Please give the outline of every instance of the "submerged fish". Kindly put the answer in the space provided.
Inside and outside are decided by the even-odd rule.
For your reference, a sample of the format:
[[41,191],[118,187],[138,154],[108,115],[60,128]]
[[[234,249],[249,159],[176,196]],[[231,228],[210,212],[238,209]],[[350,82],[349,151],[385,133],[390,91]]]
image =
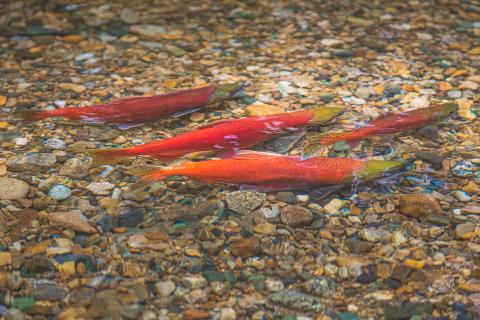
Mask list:
[[314,135],[310,136],[306,144],[307,148],[313,144],[330,145],[343,141],[352,146],[354,146],[364,139],[372,136],[392,134],[403,132],[409,130],[422,128],[446,118],[459,109],[457,103],[445,103],[426,108],[417,109],[400,113],[387,113],[375,119],[370,123],[357,129],[350,130],[342,133],[322,134]]
[[191,153],[201,151],[219,151],[223,153],[247,148],[259,143],[266,141],[286,133],[294,133],[299,131],[299,127],[303,127],[308,125],[326,123],[346,110],[341,106],[329,107],[321,106],[316,108],[274,115],[249,117],[238,119],[229,119],[205,125],[196,130],[184,133],[171,138],[127,148],[103,149],[90,149],[86,151],[93,157],[93,165],[118,162],[125,158],[140,155],[149,155],[161,161],[170,161]]
[[313,157],[305,159],[298,156],[292,156],[261,152],[242,150],[230,158],[186,163],[176,166],[169,167],[151,166],[135,166],[130,168],[129,173],[141,176],[138,182],[131,186],[132,191],[145,187],[154,182],[159,181],[171,176],[185,176],[202,182],[211,183],[217,182],[242,185],[243,189],[251,189],[263,192],[285,190],[296,190],[321,186],[347,184],[359,179],[363,181],[370,180],[379,176],[388,170],[398,168],[404,165],[405,161],[392,161],[343,158]]
[[167,116],[171,116],[180,115],[194,111],[206,105],[212,104],[224,101],[231,98],[246,86],[240,82],[221,85],[211,85],[199,88],[158,95],[150,96],[130,97],[115,99],[108,103],[104,104],[99,104],[81,107],[70,107],[52,110],[36,110],[20,111],[13,114],[16,117],[21,119],[26,123],[53,117],[62,117],[72,120],[77,120],[89,123],[110,123],[118,125],[122,129],[127,129],[141,124],[147,122],[151,122]]

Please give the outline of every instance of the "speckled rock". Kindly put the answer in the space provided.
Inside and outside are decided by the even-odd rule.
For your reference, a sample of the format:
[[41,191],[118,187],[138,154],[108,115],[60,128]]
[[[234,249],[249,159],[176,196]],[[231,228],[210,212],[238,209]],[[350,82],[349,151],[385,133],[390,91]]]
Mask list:
[[296,291],[284,291],[272,294],[267,298],[272,304],[281,306],[282,307],[303,312],[318,312],[323,311],[324,307],[319,300],[314,297],[313,296]]
[[229,209],[242,214],[249,214],[264,203],[266,199],[266,194],[257,192],[249,191],[235,191],[227,194],[226,199],[227,205]]
[[287,206],[281,210],[280,220],[286,225],[293,227],[301,227],[308,226],[311,222],[313,218],[311,211],[305,208],[298,206]]
[[80,160],[76,158],[72,158],[68,160],[60,167],[59,173],[60,175],[64,175],[73,178],[80,178],[85,176],[88,175],[88,165],[87,165]]
[[327,277],[315,277],[305,282],[302,286],[303,290],[306,292],[319,297],[325,296],[329,296],[335,293],[337,286],[336,282],[332,279]]

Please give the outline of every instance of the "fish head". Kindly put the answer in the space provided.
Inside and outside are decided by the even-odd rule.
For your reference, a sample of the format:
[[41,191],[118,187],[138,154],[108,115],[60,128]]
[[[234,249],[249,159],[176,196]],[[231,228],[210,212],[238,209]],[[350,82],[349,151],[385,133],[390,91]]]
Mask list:
[[444,119],[448,117],[452,114],[458,111],[459,107],[457,103],[449,102],[447,103],[441,104],[439,107],[439,114],[438,119],[440,120]]
[[366,181],[371,180],[380,176],[386,172],[389,171],[400,168],[406,165],[408,162],[404,160],[367,160],[364,167],[354,173],[354,175]]
[[210,103],[214,103],[224,101],[229,99],[233,97],[242,90],[249,85],[248,83],[240,82],[235,82],[237,83],[233,83],[218,85],[215,86],[215,90],[212,94],[209,100]]
[[311,109],[314,113],[314,116],[312,120],[315,123],[325,123],[329,121],[343,113],[346,109],[345,107],[337,104],[332,104],[325,106],[321,106]]

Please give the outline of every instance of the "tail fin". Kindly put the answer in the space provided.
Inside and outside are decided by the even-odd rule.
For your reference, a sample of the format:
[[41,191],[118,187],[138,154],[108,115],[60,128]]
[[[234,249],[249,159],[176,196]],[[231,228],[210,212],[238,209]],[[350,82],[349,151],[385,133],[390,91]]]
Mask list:
[[113,164],[117,163],[130,156],[127,154],[121,154],[123,148],[118,148],[116,149],[87,149],[85,152],[92,157],[92,161],[90,165],[92,167],[94,167],[105,164]]
[[43,119],[47,117],[44,113],[44,110],[26,110],[22,111],[18,111],[13,113],[13,117],[21,120],[21,122],[26,124],[39,120]]
[[140,176],[138,180],[129,187],[129,192],[135,192],[143,189],[153,183],[163,179],[171,175],[166,171],[170,168],[167,167],[151,165],[139,165],[128,168],[126,172],[133,175]]

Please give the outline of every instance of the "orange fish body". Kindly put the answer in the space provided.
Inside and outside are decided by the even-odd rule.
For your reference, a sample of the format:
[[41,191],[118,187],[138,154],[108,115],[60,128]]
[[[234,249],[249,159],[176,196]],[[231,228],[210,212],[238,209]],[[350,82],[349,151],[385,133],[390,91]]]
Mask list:
[[432,107],[413,110],[396,114],[386,114],[379,117],[370,123],[360,128],[340,133],[329,134],[323,135],[320,139],[320,144],[325,145],[330,145],[342,141],[344,141],[353,145],[366,138],[378,135],[392,134],[421,128],[440,120],[444,119],[452,113],[457,110],[458,106],[452,102],[440,105],[436,105]]
[[211,85],[199,88],[166,94],[144,97],[129,97],[116,99],[106,104],[99,104],[76,108],[70,107],[61,109],[40,111],[36,110],[28,111],[22,111],[15,114],[27,121],[33,121],[40,120],[52,117],[63,117],[72,120],[77,120],[89,123],[110,123],[119,125],[122,129],[138,125],[142,123],[154,121],[177,113],[185,113],[192,110],[209,104],[226,100],[234,96],[245,85],[238,83],[219,85],[220,86]]
[[94,157],[94,164],[117,162],[126,157],[141,155],[148,155],[163,161],[170,161],[194,152],[205,151],[229,152],[250,147],[288,132],[293,132],[304,126],[315,123],[325,123],[344,111],[343,107],[323,107],[267,116],[257,116],[238,119],[225,120],[203,126],[196,130],[184,133],[174,137],[129,148],[88,150],[87,152]]
[[400,161],[390,161],[343,158],[313,157],[306,159],[296,156],[290,156],[245,150],[239,152],[232,158],[185,163],[174,167],[151,167],[140,166],[131,172],[142,176],[140,180],[133,188],[143,187],[153,182],[165,179],[167,177],[176,175],[185,176],[202,182],[213,183],[217,182],[243,185],[262,191],[292,190],[319,186],[345,184],[352,181],[354,176],[362,177],[366,180],[372,179],[389,169],[398,167],[404,163]]

